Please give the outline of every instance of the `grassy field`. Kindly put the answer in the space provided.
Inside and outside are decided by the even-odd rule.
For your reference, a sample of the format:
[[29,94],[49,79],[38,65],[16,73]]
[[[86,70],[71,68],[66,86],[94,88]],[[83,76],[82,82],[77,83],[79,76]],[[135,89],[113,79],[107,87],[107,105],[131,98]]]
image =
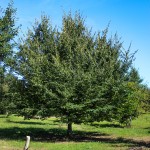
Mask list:
[[25,143],[25,139],[26,135],[31,135],[31,141],[29,150],[118,150],[137,149],[141,149],[145,150],[150,149],[150,114],[144,114],[137,119],[132,122],[132,128],[124,128],[115,123],[103,122],[99,123],[95,123],[91,125],[83,125],[85,124],[77,125],[73,124],[73,138],[70,140],[67,139],[66,134],[66,124],[62,124],[55,118],[50,118],[44,121],[38,120],[23,120],[23,118],[12,115],[7,118],[3,115],[0,115],[0,150],[22,150]]

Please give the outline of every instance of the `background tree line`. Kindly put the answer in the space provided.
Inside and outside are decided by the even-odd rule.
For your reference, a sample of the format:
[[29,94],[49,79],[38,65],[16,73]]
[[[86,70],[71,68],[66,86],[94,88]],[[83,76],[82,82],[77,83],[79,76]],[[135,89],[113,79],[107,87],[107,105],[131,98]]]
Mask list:
[[[70,13],[66,14],[62,17],[62,25],[61,29],[54,27],[46,15],[42,15],[40,22],[36,21],[32,28],[28,30],[27,34],[16,43],[14,39],[18,34],[18,27],[15,26],[16,17],[15,16],[16,11],[13,7],[13,3],[10,3],[5,10],[1,9],[0,22],[0,113],[16,113],[29,118],[35,115],[39,115],[43,118],[50,116],[55,116],[61,118],[61,121],[68,123],[68,134],[72,133],[72,123],[82,123],[107,120],[108,121],[118,121],[118,122],[126,125],[130,125],[132,120],[145,111],[149,110],[150,96],[150,91],[148,87],[142,83],[142,80],[137,69],[133,67],[133,62],[135,57],[135,53],[131,53],[130,49],[124,50],[122,43],[116,34],[109,38],[108,33],[108,27],[101,32],[94,33],[86,25],[84,19],[81,14],[77,12],[74,14]],[[13,51],[15,46],[18,51]]]

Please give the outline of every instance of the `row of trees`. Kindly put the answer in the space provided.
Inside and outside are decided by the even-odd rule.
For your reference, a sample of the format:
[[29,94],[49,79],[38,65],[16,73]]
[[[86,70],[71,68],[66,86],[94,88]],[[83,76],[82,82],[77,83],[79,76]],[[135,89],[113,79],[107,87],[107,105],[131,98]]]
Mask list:
[[78,13],[64,15],[62,19],[62,27],[59,31],[57,27],[53,27],[47,16],[41,16],[41,21],[34,24],[32,28],[28,30],[28,32],[24,38],[20,38],[20,40],[17,44],[18,51],[13,53],[12,54],[14,45],[13,41],[18,32],[18,28],[15,28],[15,11],[11,3],[4,12],[3,10],[0,20],[0,71],[1,75],[0,84],[1,89],[0,112],[3,113],[16,113],[29,118],[35,115],[39,115],[44,118],[45,117],[54,115],[61,118],[61,121],[68,123],[68,134],[72,133],[72,123],[81,123],[108,120],[109,121],[115,120],[121,123],[130,124],[130,121],[139,115],[144,110],[148,109],[150,90],[143,84],[138,72],[132,65],[135,53],[131,54],[130,49],[124,50],[119,38],[115,35],[110,38],[108,36],[108,27],[100,33],[93,34],[93,32],[87,28],[83,17]]

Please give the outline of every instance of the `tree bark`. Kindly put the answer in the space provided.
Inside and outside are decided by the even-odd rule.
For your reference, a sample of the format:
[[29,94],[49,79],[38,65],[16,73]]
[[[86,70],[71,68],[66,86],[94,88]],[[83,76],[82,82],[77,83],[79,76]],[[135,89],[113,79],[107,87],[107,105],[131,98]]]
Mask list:
[[68,123],[67,134],[67,135],[69,138],[72,137],[72,123]]

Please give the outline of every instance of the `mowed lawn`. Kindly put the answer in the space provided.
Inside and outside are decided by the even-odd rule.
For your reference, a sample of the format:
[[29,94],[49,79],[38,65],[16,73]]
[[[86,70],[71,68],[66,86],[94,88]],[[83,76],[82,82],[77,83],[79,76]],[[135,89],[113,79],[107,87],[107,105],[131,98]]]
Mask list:
[[19,117],[14,115],[12,115],[7,118],[3,115],[0,115],[0,150],[22,150],[24,146],[26,136],[30,134],[31,138],[30,146],[29,150],[118,150],[137,149],[141,149],[145,150],[150,149],[150,114],[144,114],[132,122],[132,128],[124,128],[117,123],[109,122],[102,122],[98,123],[96,122],[91,125],[89,124],[85,125],[85,124],[78,125],[74,124],[73,127],[73,137],[69,140],[66,135],[66,128],[67,128],[66,124],[62,124],[59,120],[54,117],[43,120],[38,120],[34,119],[28,120],[24,120],[23,117]]

